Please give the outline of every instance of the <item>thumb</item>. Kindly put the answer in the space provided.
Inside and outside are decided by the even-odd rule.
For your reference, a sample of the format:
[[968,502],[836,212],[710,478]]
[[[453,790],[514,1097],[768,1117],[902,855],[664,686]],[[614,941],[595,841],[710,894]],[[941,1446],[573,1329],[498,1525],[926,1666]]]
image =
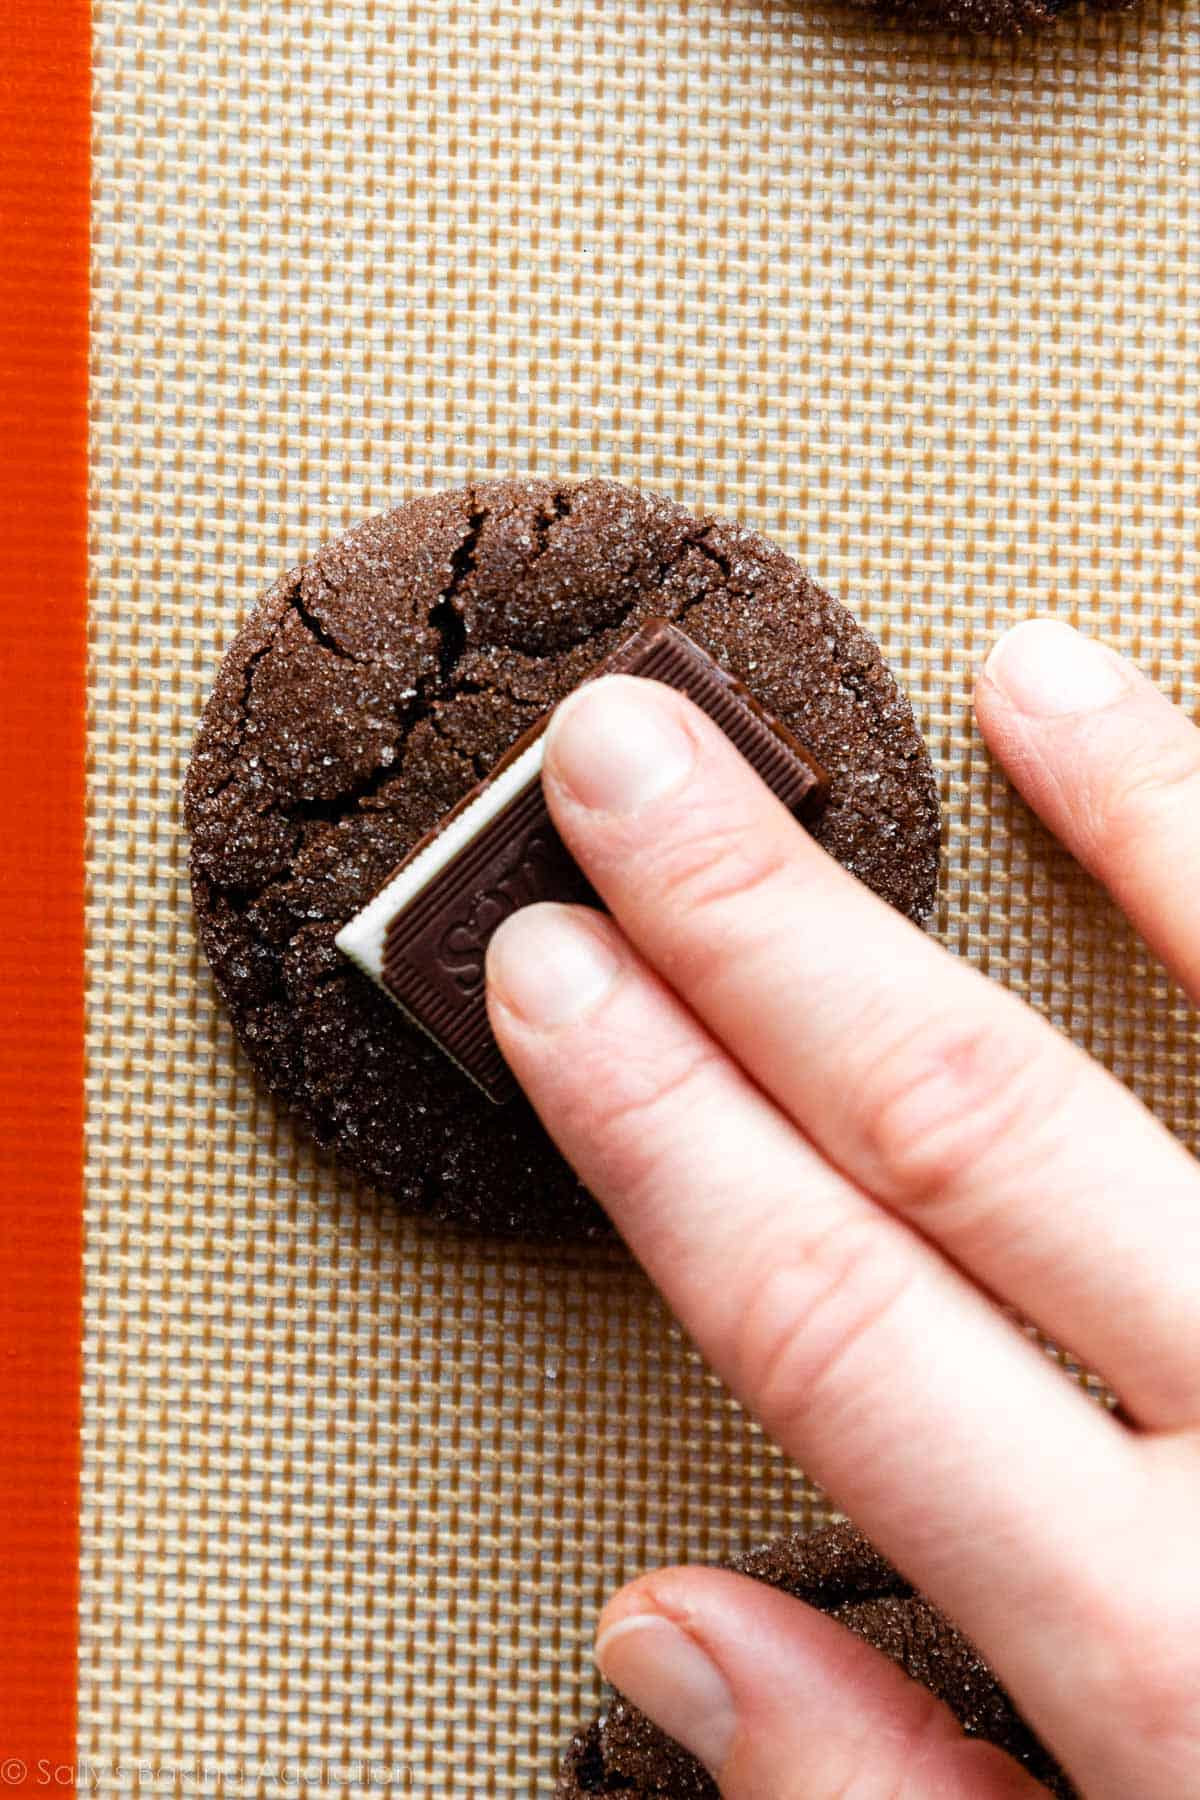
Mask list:
[[753,1579],[717,1569],[676,1567],[640,1579],[611,1601],[599,1621],[595,1656],[607,1681],[704,1765],[727,1800],[828,1800],[851,1793],[859,1800],[1030,1800],[1046,1791],[1001,1749],[965,1735],[950,1711],[903,1671],[835,1620]]

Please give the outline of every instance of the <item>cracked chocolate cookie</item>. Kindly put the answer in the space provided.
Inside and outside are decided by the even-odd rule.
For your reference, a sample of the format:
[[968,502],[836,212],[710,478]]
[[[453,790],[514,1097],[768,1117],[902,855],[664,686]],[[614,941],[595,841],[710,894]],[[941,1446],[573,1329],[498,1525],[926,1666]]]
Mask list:
[[[785,1591],[833,1617],[888,1656],[947,1705],[968,1734],[1001,1747],[1053,1794],[1068,1800],[1076,1793],[1061,1769],[1017,1713],[1009,1697],[966,1638],[904,1579],[855,1528],[841,1523],[807,1535],[787,1535],[729,1563],[730,1567]],[[605,1711],[572,1739],[560,1770],[555,1800],[583,1800],[589,1796],[621,1795],[623,1800],[719,1800],[718,1788],[697,1761],[618,1695]]]
[[[850,0],[853,6],[862,8],[884,23],[920,29],[945,30],[977,36],[1013,37],[1041,30],[1063,15],[1078,10],[1077,0]],[[1095,12],[1129,11],[1136,0],[1088,0],[1088,10]]]
[[752,531],[693,515],[665,498],[604,482],[501,481],[417,498],[360,526],[275,583],[231,645],[203,715],[186,784],[193,895],[202,943],[241,1043],[260,1077],[347,1169],[414,1210],[495,1230],[561,1236],[598,1229],[602,1218],[521,1097],[496,1107],[335,947],[334,937],[417,843],[533,723],[646,618],[665,615],[720,661],[815,754],[830,776],[830,799],[812,831],[828,850],[900,911],[922,922],[934,900],[940,819],[930,762],[908,704],[866,633],[780,549]]

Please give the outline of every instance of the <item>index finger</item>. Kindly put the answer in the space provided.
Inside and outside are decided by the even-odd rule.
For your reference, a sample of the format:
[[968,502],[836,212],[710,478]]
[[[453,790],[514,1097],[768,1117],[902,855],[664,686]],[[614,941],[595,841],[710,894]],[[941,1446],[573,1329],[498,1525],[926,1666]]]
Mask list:
[[548,802],[564,838],[629,937],[740,1063],[843,1172],[936,1242],[985,1286],[1027,1313],[1110,1379],[1133,1416],[1160,1429],[1187,1426],[1200,1417],[1200,1189],[1192,1160],[1125,1089],[1021,1003],[919,932],[827,856],[795,822],[716,726],[679,694],[657,683],[612,677],[582,688],[559,709],[548,731],[543,779]]

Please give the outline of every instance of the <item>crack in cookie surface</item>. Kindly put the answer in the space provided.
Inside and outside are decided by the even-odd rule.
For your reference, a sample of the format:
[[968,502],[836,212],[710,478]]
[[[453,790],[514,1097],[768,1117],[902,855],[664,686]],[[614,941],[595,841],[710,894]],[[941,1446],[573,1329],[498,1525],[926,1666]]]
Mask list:
[[834,793],[816,835],[896,906],[919,919],[932,901],[937,855],[937,805],[928,761],[908,705],[862,630],[778,548],[742,528],[691,515],[667,499],[604,483],[512,482],[420,498],[347,534],[274,586],[229,650],[199,732],[187,786],[193,882],[202,939],[241,1041],[259,1073],[356,1172],[421,1209],[500,1227],[557,1234],[598,1227],[600,1218],[522,1100],[499,1110],[478,1095],[333,948],[333,933],[375,892],[398,862],[525,730],[646,617],[666,613],[742,677],[831,769]]

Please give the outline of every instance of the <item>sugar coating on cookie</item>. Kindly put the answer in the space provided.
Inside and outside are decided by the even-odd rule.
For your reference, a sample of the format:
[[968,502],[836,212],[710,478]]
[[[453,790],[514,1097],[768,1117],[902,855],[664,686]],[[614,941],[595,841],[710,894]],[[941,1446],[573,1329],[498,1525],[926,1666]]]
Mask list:
[[[337,933],[335,943],[437,1044],[470,1081],[499,1105],[520,1091],[492,1029],[487,1003],[486,958],[491,935],[515,910],[541,902],[601,904],[557,830],[541,780],[549,712],[411,853],[368,904]],[[671,686],[707,715],[781,803],[798,818],[814,818],[828,798],[828,778],[809,752],[769,716],[737,680],[675,624],[656,618],[647,621],[584,678],[586,682],[617,673]]]
[[[1021,1718],[1004,1689],[970,1642],[910,1584],[855,1528],[843,1522],[809,1534],[789,1534],[732,1561],[728,1567],[768,1583],[831,1616],[893,1660],[949,1707],[967,1734],[984,1740],[1007,1752],[1059,1800],[1072,1800],[1075,1790],[1054,1759]],[[603,1713],[573,1736],[559,1771],[555,1800],[577,1800],[618,1793],[625,1800],[719,1800],[718,1788],[699,1763],[620,1696],[613,1696]]]
[[511,480],[419,497],[361,525],[279,579],[255,609],[227,652],[201,722],[185,787],[193,895],[200,937],[242,1048],[259,1077],[348,1171],[418,1212],[496,1230],[562,1237],[602,1229],[602,1218],[523,1099],[495,1108],[335,945],[336,937],[415,847],[541,717],[647,618],[675,620],[817,756],[830,776],[830,797],[812,835],[886,900],[920,923],[934,902],[940,818],[931,764],[908,703],[866,632],[777,545],[745,528],[694,515],[664,497],[597,480],[578,484]]
[[[1077,8],[1078,0],[849,0],[852,5],[871,14],[877,21],[920,30],[949,31],[975,36],[1015,37],[1038,32]],[[1086,0],[1086,10],[1097,12],[1129,11],[1137,0]]]

